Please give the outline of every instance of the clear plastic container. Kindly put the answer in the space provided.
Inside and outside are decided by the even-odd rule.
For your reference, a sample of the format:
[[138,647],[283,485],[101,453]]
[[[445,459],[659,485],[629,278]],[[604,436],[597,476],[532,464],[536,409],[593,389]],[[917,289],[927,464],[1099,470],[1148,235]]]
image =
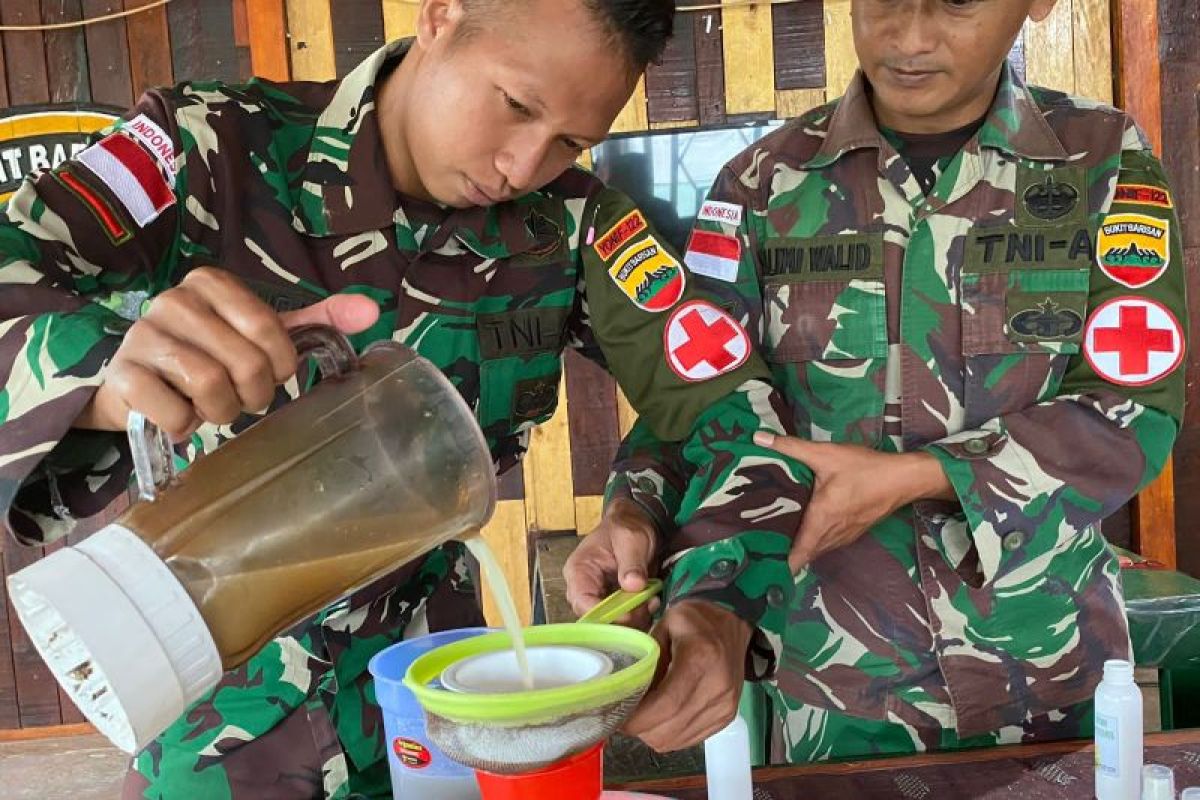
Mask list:
[[294,331],[298,351],[316,358],[325,379],[309,393],[268,416],[176,477],[171,469],[170,450],[161,434],[138,415],[131,415],[130,438],[143,499],[117,521],[76,546],[59,551],[8,578],[13,604],[42,656],[83,713],[118,746],[132,752],[154,737],[218,680],[222,671],[240,665],[278,634],[336,599],[451,539],[475,532],[491,516],[496,496],[494,466],[472,412],[448,380],[432,364],[396,342],[376,343],[357,359],[345,338],[331,329],[309,327]]

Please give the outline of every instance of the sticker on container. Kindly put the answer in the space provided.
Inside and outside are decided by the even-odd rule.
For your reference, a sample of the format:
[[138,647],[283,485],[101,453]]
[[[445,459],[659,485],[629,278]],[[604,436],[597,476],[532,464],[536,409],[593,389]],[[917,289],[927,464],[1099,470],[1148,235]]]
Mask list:
[[432,763],[432,755],[429,749],[418,741],[402,737],[396,737],[393,741],[393,751],[402,765],[408,768],[418,770],[427,768]]

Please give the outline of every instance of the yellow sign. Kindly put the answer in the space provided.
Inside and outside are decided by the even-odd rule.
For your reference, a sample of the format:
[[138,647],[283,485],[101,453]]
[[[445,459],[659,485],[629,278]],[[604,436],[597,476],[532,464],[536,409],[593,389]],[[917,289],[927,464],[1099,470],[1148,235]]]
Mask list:
[[19,186],[24,177],[35,170],[53,168],[76,155],[85,148],[91,134],[112,124],[118,117],[118,111],[104,108],[72,105],[68,106],[42,106],[9,108],[0,113],[0,202],[6,201]]

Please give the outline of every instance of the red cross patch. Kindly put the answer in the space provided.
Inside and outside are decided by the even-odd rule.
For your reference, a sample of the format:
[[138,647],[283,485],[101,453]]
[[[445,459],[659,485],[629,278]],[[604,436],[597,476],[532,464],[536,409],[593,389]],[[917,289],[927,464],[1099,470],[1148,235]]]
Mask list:
[[680,306],[670,315],[664,333],[664,347],[670,367],[683,380],[691,382],[704,381],[729,372],[744,364],[750,353],[750,342],[745,330],[733,317],[709,302],[694,300]]
[[1167,307],[1156,301],[1144,297],[1122,296],[1102,304],[1089,318],[1085,332],[1084,353],[1088,362],[1099,376],[1115,384],[1130,386],[1143,386],[1161,379],[1178,367],[1184,356],[1183,329],[1176,317]]

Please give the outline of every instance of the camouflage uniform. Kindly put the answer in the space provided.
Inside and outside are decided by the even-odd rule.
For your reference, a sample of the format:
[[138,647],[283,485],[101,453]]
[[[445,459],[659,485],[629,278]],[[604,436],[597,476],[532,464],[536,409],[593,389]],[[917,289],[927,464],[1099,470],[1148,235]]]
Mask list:
[[[774,757],[794,761],[1013,741],[1089,731],[1091,698],[1105,659],[1130,655],[1116,560],[1100,534],[1099,523],[1155,477],[1168,457],[1182,417],[1186,318],[1181,241],[1164,172],[1132,120],[1116,109],[1025,85],[1007,69],[990,112],[976,135],[940,171],[928,197],[877,126],[861,73],[843,98],[794,120],[739,155],[720,173],[684,256],[691,272],[744,321],[792,408],[801,437],[897,452],[923,450],[939,459],[959,502],[920,501],[884,518],[857,542],[822,556],[799,574],[784,618],[763,615],[755,561],[738,552],[786,550],[805,496],[780,496],[714,545],[693,548],[686,538],[667,540],[670,595],[708,596],[758,623],[776,667],[765,684],[775,709]],[[666,526],[672,513],[690,520],[718,493],[688,483],[686,453],[635,427],[616,465],[608,493],[637,499]],[[731,494],[741,491],[735,475],[707,475]]]
[[[517,463],[531,428],[554,413],[564,346],[606,363],[659,437],[691,441],[697,454],[712,450],[712,437],[690,435],[699,414],[743,438],[772,421],[767,369],[736,322],[700,297],[684,269],[629,201],[582,170],[571,169],[543,190],[490,209],[449,210],[397,196],[385,166],[373,99],[377,76],[408,52],[404,41],[378,51],[341,82],[231,85],[197,82],[148,93],[121,122],[72,162],[29,178],[0,213],[0,363],[4,367],[0,397],[0,494],[10,530],[25,543],[47,543],[71,531],[76,519],[96,514],[127,489],[131,466],[122,434],[71,430],[131,323],[149,302],[196,266],[217,265],[232,271],[279,310],[301,307],[336,292],[362,293],[378,301],[383,316],[371,330],[352,338],[357,348],[391,337],[416,349],[444,372],[474,408],[500,471]],[[224,798],[390,796],[381,722],[366,668],[370,656],[408,634],[478,623],[477,606],[461,546],[438,549],[279,637],[192,708],[135,759],[125,797]],[[184,462],[211,450],[255,421],[249,415],[230,426],[203,426],[181,452]],[[276,406],[296,396],[304,375],[279,390]],[[674,343],[669,361],[661,348],[665,337]]]

